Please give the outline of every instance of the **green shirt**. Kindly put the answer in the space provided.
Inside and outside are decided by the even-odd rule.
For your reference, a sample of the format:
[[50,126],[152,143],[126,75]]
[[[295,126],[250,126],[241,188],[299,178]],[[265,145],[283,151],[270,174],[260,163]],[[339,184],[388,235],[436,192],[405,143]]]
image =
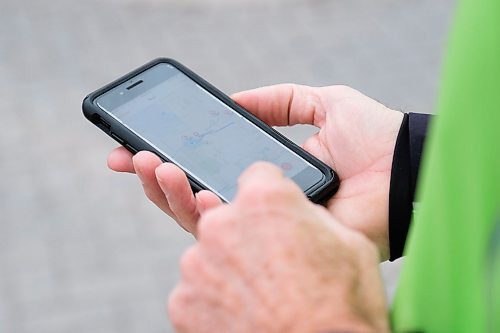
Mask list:
[[464,0],[459,2],[443,73],[443,83],[437,111],[439,115],[431,127],[417,194],[421,203],[416,209],[406,249],[406,257],[393,309],[393,327],[395,332],[500,332],[500,0]]

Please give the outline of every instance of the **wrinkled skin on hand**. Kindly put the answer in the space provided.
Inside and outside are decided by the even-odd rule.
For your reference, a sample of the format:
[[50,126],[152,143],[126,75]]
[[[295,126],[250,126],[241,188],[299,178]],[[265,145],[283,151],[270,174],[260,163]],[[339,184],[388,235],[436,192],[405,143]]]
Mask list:
[[183,333],[206,332],[280,332],[298,333],[333,332],[388,332],[387,310],[378,268],[379,257],[377,249],[367,238],[337,222],[326,208],[312,204],[292,181],[284,177],[279,169],[269,164],[260,163],[253,166],[241,176],[239,183],[239,191],[233,203],[219,206],[203,215],[197,226],[198,243],[187,250],[181,260],[181,281],[171,294],[168,305],[168,312],[176,330]]
[[[271,126],[289,126],[297,124],[310,124],[319,128],[319,132],[310,137],[302,147],[326,163],[337,171],[341,180],[340,190],[327,204],[328,211],[344,224],[363,233],[377,245],[382,259],[387,259],[389,255],[388,222],[389,188],[393,154],[398,132],[403,118],[403,114],[392,110],[351,88],[343,86],[335,86],[315,88],[290,84],[285,84],[254,89],[233,95],[234,100]],[[179,168],[171,164],[162,164],[158,157],[148,152],[141,152],[133,157],[128,151],[121,147],[113,151],[108,158],[108,166],[115,171],[136,172],[143,184],[145,192],[149,199],[175,220],[184,228],[196,235],[196,224],[201,214],[211,208],[222,204],[216,195],[208,191],[202,191],[193,196],[186,177]]]

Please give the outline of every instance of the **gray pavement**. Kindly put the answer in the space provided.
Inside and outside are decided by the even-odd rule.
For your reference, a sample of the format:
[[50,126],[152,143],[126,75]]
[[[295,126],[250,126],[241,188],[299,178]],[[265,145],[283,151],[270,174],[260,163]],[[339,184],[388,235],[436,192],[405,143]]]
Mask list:
[[[86,121],[81,114],[80,103],[86,93],[155,57],[166,56],[177,58],[227,93],[272,83],[291,82],[313,85],[349,84],[395,109],[431,112],[435,101],[443,43],[454,4],[453,0],[228,1],[95,0],[79,1],[0,0],[0,109],[2,129],[0,135],[0,333],[49,332],[172,332],[165,310],[165,300],[178,278],[177,259],[193,240],[145,199],[137,179],[129,175],[114,174],[106,169],[105,158],[114,143]],[[393,294],[399,268],[397,264],[382,267],[389,295]],[[305,126],[283,131],[298,143],[313,131]]]

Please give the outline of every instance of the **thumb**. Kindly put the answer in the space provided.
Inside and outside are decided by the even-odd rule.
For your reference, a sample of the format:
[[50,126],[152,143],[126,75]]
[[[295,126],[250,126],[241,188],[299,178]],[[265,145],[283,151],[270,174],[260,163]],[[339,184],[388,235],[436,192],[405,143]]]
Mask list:
[[279,84],[245,91],[231,95],[232,99],[253,114],[271,126],[286,126],[298,124],[309,124],[318,126],[322,126],[314,120],[324,119],[324,115],[321,116],[317,113],[324,113],[324,109],[320,107],[318,88],[293,84]]

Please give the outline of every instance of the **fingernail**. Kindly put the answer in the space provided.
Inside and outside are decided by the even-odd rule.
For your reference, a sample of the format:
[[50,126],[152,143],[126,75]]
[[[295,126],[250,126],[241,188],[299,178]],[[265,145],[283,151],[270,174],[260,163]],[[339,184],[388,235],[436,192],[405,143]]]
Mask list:
[[202,203],[199,199],[198,192],[194,194],[195,199],[197,207],[198,207],[198,211],[200,215],[204,213],[205,209],[205,208]]

